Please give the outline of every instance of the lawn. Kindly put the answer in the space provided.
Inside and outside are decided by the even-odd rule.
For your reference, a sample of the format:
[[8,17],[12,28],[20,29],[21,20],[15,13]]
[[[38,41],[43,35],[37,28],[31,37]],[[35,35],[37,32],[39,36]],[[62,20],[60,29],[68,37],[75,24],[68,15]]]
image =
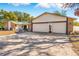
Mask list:
[[15,34],[14,31],[0,31],[0,35],[6,35]]

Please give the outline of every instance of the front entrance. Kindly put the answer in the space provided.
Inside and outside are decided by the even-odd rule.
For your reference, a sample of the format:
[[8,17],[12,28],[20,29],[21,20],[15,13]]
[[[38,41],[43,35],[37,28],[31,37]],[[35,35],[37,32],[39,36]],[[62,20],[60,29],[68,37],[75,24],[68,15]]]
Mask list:
[[25,24],[23,27],[23,30],[27,31],[25,30],[27,30],[27,26]]

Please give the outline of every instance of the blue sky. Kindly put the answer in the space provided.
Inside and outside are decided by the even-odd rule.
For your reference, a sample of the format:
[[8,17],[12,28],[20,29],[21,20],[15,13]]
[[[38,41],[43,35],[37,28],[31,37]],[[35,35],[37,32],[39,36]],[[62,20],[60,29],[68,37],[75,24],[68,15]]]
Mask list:
[[[6,10],[9,11],[17,11],[29,13],[31,15],[35,17],[45,12],[49,12],[52,13],[56,11],[61,11],[63,9],[58,6],[54,4],[51,4],[47,3],[49,4],[45,4],[41,3],[43,4],[35,3],[28,3],[24,4],[20,3],[22,4],[9,3],[0,3],[0,9]],[[72,17],[79,18],[76,16],[74,16],[73,12],[74,14],[73,10],[69,9],[67,12],[67,16]]]

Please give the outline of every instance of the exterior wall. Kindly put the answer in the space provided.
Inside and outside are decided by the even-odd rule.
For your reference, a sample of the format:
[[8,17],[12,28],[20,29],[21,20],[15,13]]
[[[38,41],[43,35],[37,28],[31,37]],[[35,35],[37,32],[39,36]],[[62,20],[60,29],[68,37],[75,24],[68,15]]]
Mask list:
[[79,26],[73,26],[73,31],[79,32]]
[[73,19],[72,18],[68,18],[68,34],[71,32],[73,32],[73,25],[72,22],[73,24]]
[[31,30],[32,25],[30,24],[26,25],[28,26],[28,31],[32,31]]
[[11,26],[14,31],[15,28],[16,26],[17,25],[11,22]]
[[[14,29],[15,29],[15,25],[17,25],[11,22],[10,25],[11,28]],[[8,22],[4,22],[4,25],[5,29],[8,29]]]
[[45,14],[39,17],[34,20],[33,19],[33,23],[38,22],[46,22],[59,21],[66,21],[66,17],[58,16],[49,14]]

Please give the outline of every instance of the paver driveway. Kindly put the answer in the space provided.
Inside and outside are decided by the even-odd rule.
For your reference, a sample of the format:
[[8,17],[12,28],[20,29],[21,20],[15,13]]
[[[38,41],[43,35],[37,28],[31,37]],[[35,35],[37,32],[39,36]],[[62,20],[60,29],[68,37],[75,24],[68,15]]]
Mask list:
[[61,35],[46,34],[42,33],[35,33],[28,32],[24,33],[17,34],[10,36],[0,37],[0,55],[3,56],[11,56],[9,55],[14,56],[43,56],[41,55],[45,56],[43,55],[48,56],[73,56],[71,55],[75,56],[78,55],[73,51],[72,46],[72,45],[69,41],[68,37],[67,37],[63,35],[59,36]]

